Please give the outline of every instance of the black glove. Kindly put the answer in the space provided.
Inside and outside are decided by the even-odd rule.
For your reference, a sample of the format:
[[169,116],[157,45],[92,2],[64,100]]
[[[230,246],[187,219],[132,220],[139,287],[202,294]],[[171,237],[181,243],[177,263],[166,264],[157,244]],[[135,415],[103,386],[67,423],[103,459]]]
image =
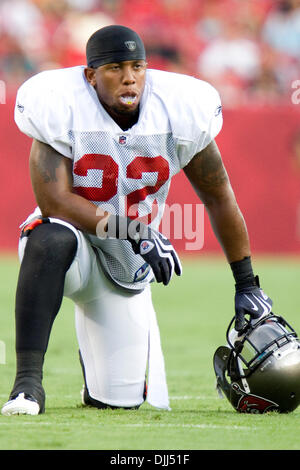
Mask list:
[[159,284],[161,281],[164,285],[168,285],[175,271],[176,275],[181,275],[182,271],[181,263],[177,254],[169,240],[160,233],[152,229],[139,221],[124,217],[111,215],[108,220],[107,231],[108,237],[122,239],[126,239],[130,242],[135,254],[139,254],[151,267],[156,280]]
[[260,287],[258,276],[254,276],[252,269],[250,256],[243,259],[243,260],[231,263],[231,266],[236,283],[235,288],[236,288],[235,299],[235,330],[240,331],[244,328],[246,323],[245,319],[245,315],[249,315],[251,320],[258,320],[261,316],[271,313],[273,302],[263,291]]

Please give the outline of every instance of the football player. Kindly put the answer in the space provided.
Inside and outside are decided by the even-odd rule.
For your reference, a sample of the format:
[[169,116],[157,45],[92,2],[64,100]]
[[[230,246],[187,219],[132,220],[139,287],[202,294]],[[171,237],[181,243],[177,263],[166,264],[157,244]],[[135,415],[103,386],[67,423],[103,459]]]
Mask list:
[[221,103],[218,93],[210,84],[189,76],[147,69],[145,49],[141,38],[132,30],[124,26],[112,25],[96,31],[86,43],[87,65],[42,72],[27,80],[18,91],[15,112],[15,120],[20,130],[33,140],[30,156],[30,169],[32,184],[38,206],[23,224],[19,247],[21,264],[16,295],[16,376],[8,401],[2,408],[2,414],[39,414],[45,411],[45,392],[42,385],[44,359],[52,326],[64,296],[71,298],[75,304],[76,329],[84,378],[83,402],[96,408],[110,407],[137,408],[145,401],[145,378],[147,373],[147,400],[151,405],[164,409],[170,408],[159,331],[151,299],[150,283],[154,281],[168,285],[174,273],[181,275],[180,260],[171,244],[158,230],[172,177],[182,169],[195,189],[208,211],[213,228],[233,271],[236,287],[236,329],[242,329],[246,312],[254,319],[271,309],[271,300],[262,293],[253,274],[247,230],[232,189],[215,140],[222,127]]

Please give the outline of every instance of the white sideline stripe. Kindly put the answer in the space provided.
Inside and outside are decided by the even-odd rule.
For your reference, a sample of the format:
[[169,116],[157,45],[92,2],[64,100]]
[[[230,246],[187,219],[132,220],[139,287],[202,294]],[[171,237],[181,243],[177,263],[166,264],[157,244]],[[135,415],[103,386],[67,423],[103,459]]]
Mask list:
[[[224,425],[202,424],[190,424],[152,423],[146,423],[124,424],[115,424],[115,425],[99,423],[95,427],[115,428],[113,427],[136,428],[181,428],[214,429],[237,430],[243,430],[248,431],[258,429],[254,426]],[[64,427],[70,425],[71,421],[58,423],[51,422],[35,421],[28,421],[24,422],[18,421],[18,427],[25,426],[30,426],[34,425],[39,426],[62,426]],[[7,425],[11,426],[13,424],[12,420],[9,422],[0,422],[0,427]],[[81,423],[79,427],[87,427],[91,428],[91,424],[85,423]]]
[[190,428],[213,429],[226,429],[233,430],[231,429],[246,430],[252,430],[257,428],[250,426],[228,425],[224,425],[202,424],[187,424],[155,423],[144,423],[138,424],[122,424],[118,426],[125,427],[163,427],[186,428]]
[[216,397],[210,396],[191,396],[185,395],[183,396],[172,396],[171,395],[170,400],[204,400],[219,399],[219,397],[217,395]]
[[[214,400],[214,399],[218,400],[219,398],[217,395],[216,397],[210,396],[191,396],[185,395],[183,396],[169,396],[170,400]],[[75,395],[64,395],[64,398],[69,399],[74,399],[78,398],[78,394],[73,394]],[[0,394],[0,398],[7,398],[8,400],[8,394]],[[54,398],[55,396],[56,395],[48,394],[47,393],[47,397]]]

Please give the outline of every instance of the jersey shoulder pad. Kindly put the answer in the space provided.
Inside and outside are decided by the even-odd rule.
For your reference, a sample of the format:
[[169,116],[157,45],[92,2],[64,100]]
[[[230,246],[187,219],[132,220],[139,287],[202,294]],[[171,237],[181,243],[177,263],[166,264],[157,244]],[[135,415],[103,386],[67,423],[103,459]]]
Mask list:
[[28,79],[19,89],[17,95],[14,115],[16,124],[22,132],[31,137],[53,146],[58,151],[67,157],[71,157],[70,142],[70,137],[69,132],[72,128],[74,99],[81,85],[82,77],[82,67],[44,71]]
[[183,160],[182,165],[186,164],[193,156],[207,146],[217,135],[220,131],[223,125],[221,100],[218,92],[212,85],[207,82],[188,75],[154,70],[150,70],[149,79],[152,92],[159,96],[163,102],[167,110],[172,131],[174,137],[179,143],[181,149],[186,154]]

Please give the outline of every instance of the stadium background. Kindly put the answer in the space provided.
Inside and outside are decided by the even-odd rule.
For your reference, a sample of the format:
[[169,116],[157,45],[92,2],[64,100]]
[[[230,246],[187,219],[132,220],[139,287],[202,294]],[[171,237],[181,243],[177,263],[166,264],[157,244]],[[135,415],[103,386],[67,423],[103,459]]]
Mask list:
[[[123,24],[135,29],[144,39],[148,54],[149,67],[190,74],[208,81],[219,90],[223,104],[224,126],[217,140],[241,208],[246,218],[251,238],[253,252],[276,254],[280,253],[299,254],[300,242],[300,97],[296,87],[300,76],[300,0],[143,0],[87,0],[83,2],[76,0],[1,0],[0,5],[0,78],[1,82],[0,111],[1,184],[0,211],[1,222],[0,251],[15,251],[17,246],[18,225],[35,205],[29,182],[28,159],[30,140],[19,132],[14,122],[13,113],[16,90],[24,80],[41,70],[85,64],[84,48],[87,39],[93,31],[108,24]],[[173,182],[168,203],[200,203],[184,176],[180,173]],[[198,253],[208,253],[221,251],[205,218],[204,246]],[[185,241],[173,240],[179,251],[184,249]]]

